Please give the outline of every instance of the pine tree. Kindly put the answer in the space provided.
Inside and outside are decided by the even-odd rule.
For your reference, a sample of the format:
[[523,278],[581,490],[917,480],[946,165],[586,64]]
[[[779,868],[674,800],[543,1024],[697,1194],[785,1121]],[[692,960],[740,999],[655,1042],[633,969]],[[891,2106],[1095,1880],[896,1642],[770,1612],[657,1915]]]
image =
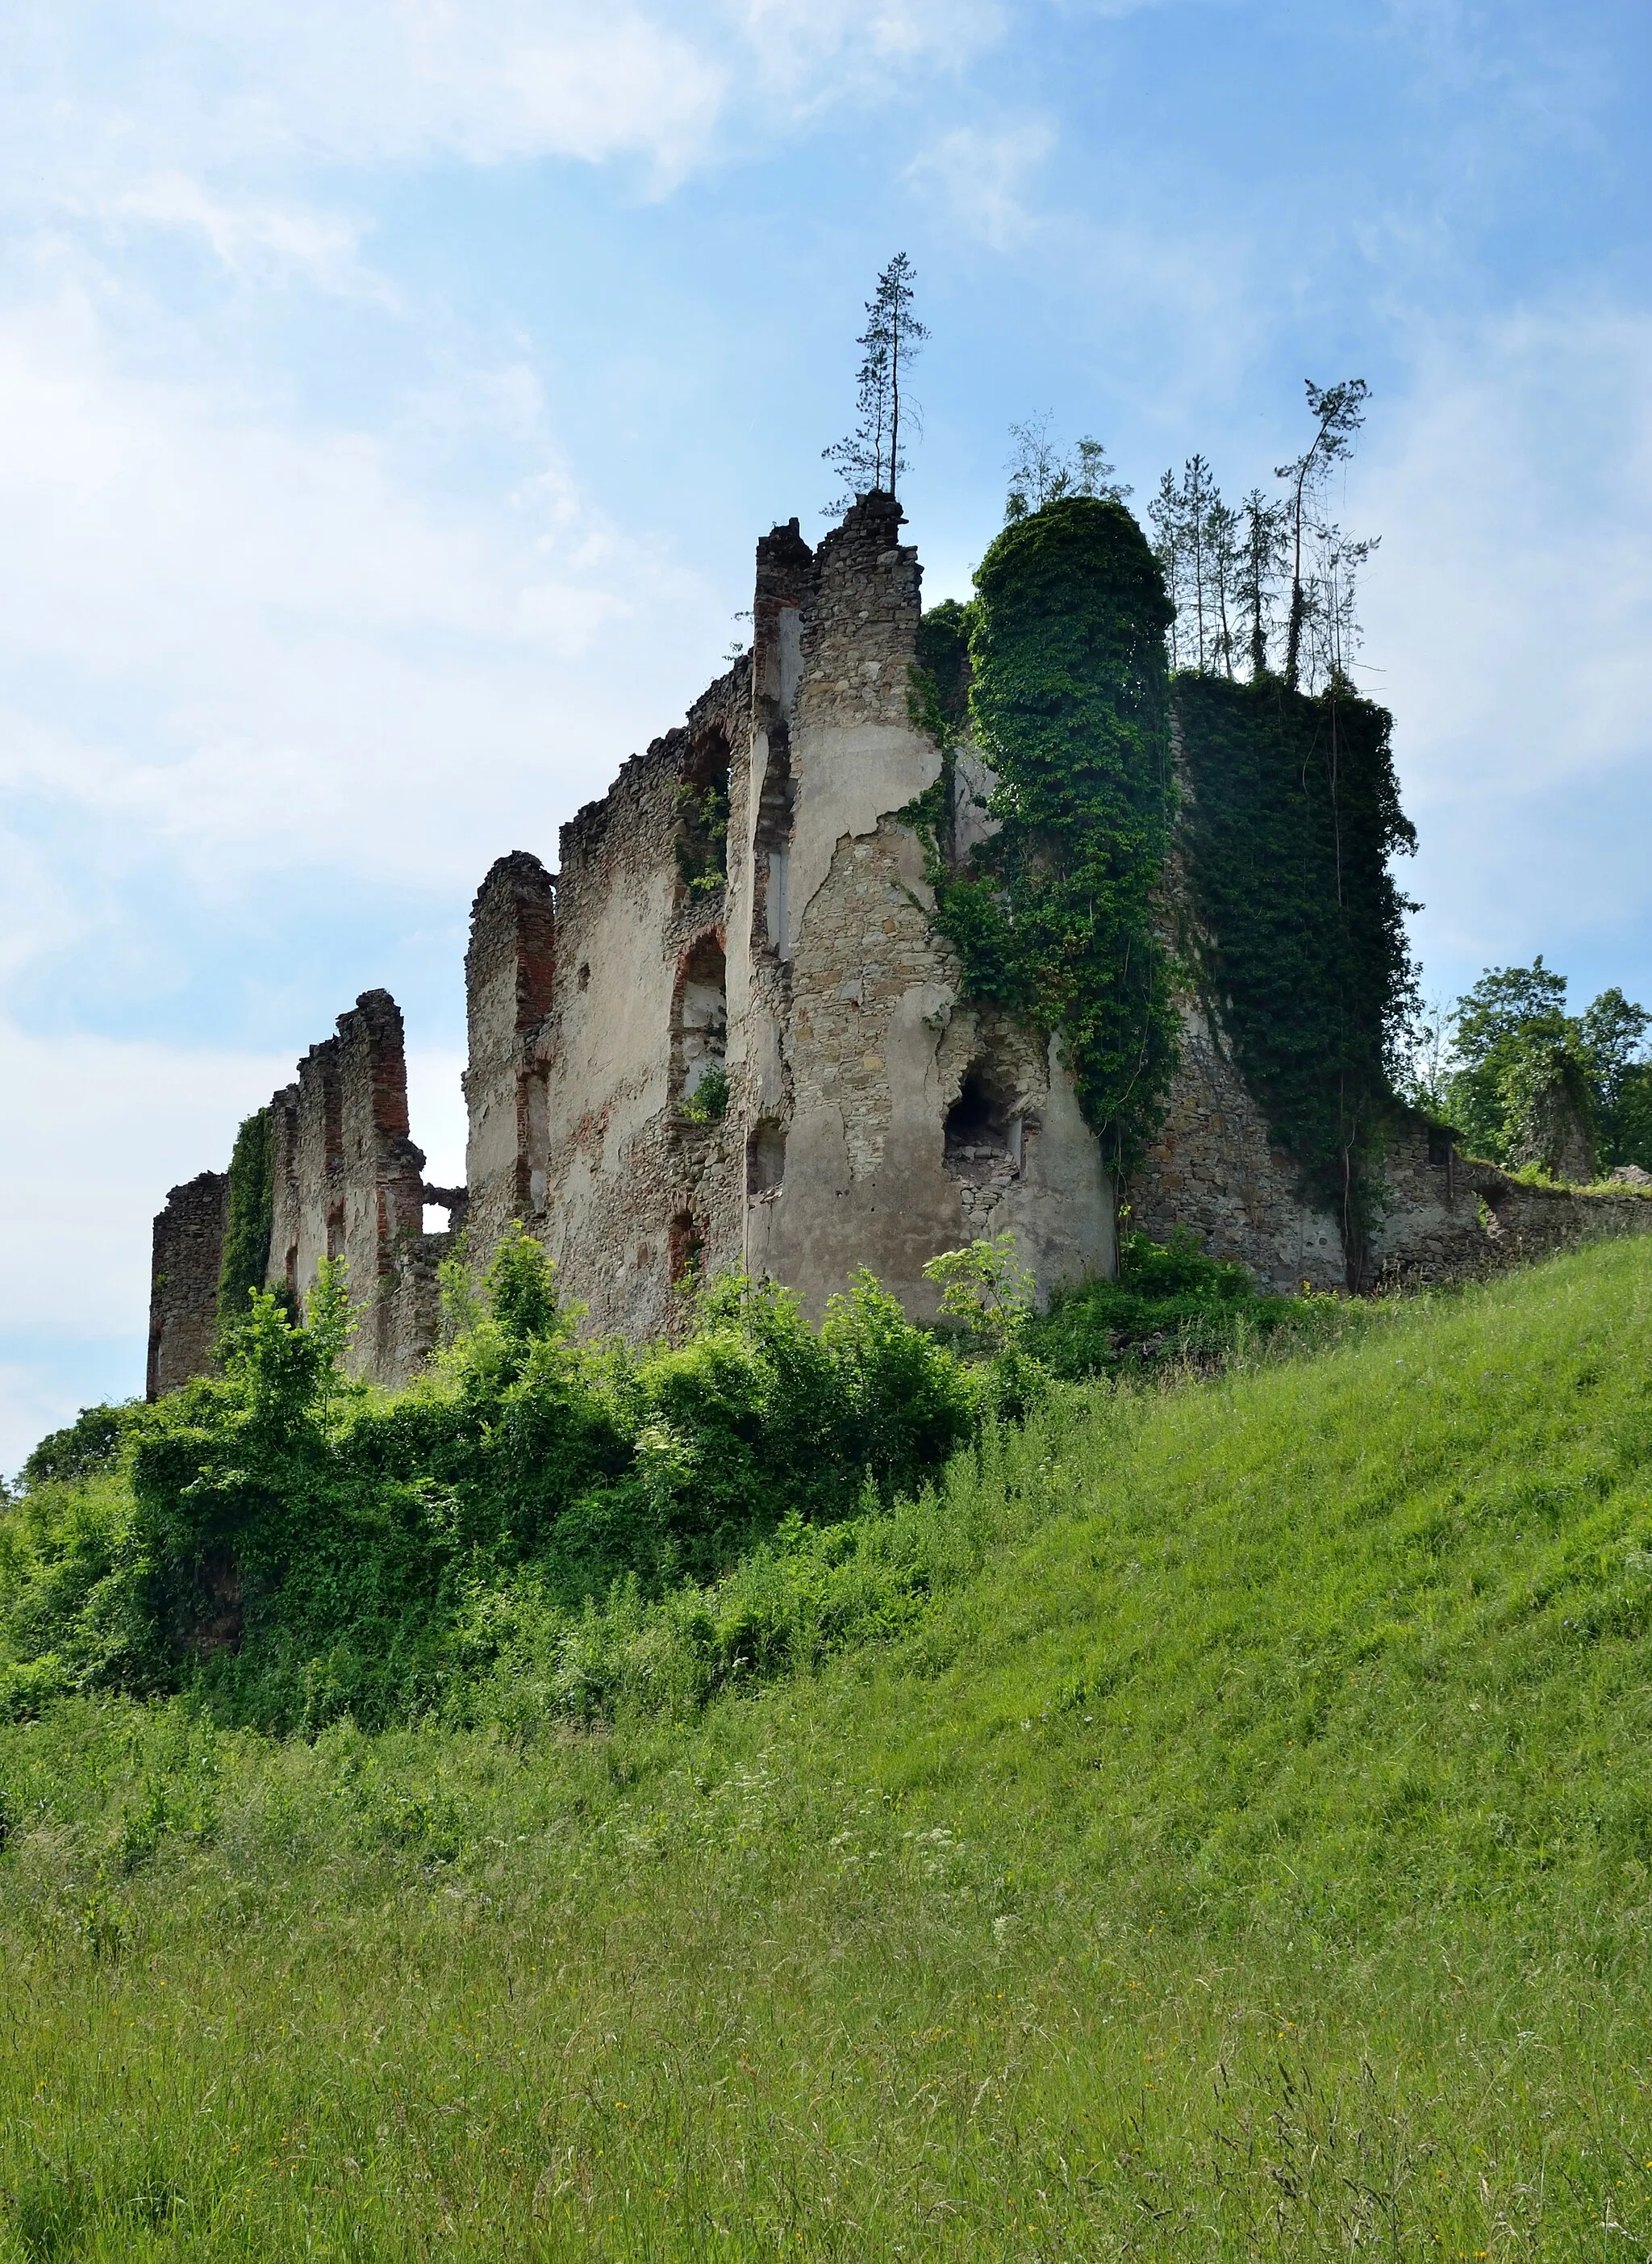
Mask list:
[[826,510],[837,517],[856,499],[874,490],[895,494],[900,475],[908,468],[901,438],[903,411],[909,427],[918,424],[917,405],[902,395],[906,372],[930,333],[914,312],[916,274],[908,255],[902,251],[881,272],[873,298],[866,304],[866,327],[856,342],[863,351],[856,395],[859,418],[853,432],[822,452],[844,482],[847,492]]

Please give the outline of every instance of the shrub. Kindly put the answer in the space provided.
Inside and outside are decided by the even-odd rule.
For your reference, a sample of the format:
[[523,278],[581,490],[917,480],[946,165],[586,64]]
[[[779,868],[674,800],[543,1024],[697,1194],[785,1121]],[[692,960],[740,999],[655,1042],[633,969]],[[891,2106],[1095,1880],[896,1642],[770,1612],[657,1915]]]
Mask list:
[[909,1321],[868,1273],[858,1275],[814,1331],[787,1291],[730,1277],[701,1295],[688,1342],[645,1351],[577,1343],[543,1249],[518,1229],[496,1248],[479,1303],[447,1296],[458,1332],[426,1376],[399,1395],[375,1395],[344,1375],[353,1322],[342,1266],[327,1266],[301,1320],[261,1290],[224,1345],[223,1369],[120,1419],[132,1441],[122,1469],[37,1486],[0,1526],[0,1653],[57,1687],[199,1687],[231,1719],[310,1731],[346,1712],[372,1723],[429,1709],[486,1666],[488,1640],[525,1612],[557,1627],[556,1644],[629,1595],[639,1612],[676,1592],[716,1585],[789,1520],[807,1530],[876,1514],[919,1487],[1006,1397],[992,1362],[972,1364]]
[[1244,1266],[1206,1257],[1191,1230],[1178,1226],[1163,1246],[1139,1231],[1120,1236],[1118,1279],[1097,1281],[1055,1297],[1049,1312],[1031,1321],[1025,1339],[1027,1350],[1056,1377],[1075,1380],[1102,1375],[1127,1375],[1177,1362],[1210,1367],[1230,1356],[1247,1339],[1265,1338],[1305,1316],[1308,1301],[1260,1292]]

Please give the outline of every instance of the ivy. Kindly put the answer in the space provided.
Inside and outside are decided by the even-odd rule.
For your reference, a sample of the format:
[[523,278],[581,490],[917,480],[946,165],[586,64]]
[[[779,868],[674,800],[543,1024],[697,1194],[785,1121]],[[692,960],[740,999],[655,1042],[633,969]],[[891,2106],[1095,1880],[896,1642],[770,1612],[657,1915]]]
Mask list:
[[1388,871],[1389,858],[1414,851],[1417,838],[1401,807],[1390,751],[1391,716],[1341,683],[1310,699],[1265,675],[1248,684],[1185,673],[1173,685],[1186,788],[1178,831],[1189,919],[1183,947],[1276,1140],[1300,1165],[1307,1187],[1337,1210],[1355,1260],[1372,1215],[1371,1166],[1394,1103],[1388,1070],[1395,1040],[1412,1004],[1414,978],[1402,925],[1409,905]]
[[239,1128],[230,1162],[227,1227],[220,1279],[218,1305],[220,1344],[246,1319],[250,1292],[264,1288],[272,1227],[273,1194],[273,1128],[267,1107],[249,1116]]
[[729,806],[727,771],[707,785],[685,782],[677,789],[679,821],[675,856],[680,878],[691,892],[709,895],[721,890],[727,875],[727,846]]
[[[925,836],[937,926],[960,952],[965,996],[1004,1007],[1028,1026],[1061,1040],[1082,1108],[1113,1168],[1126,1172],[1140,1154],[1174,1066],[1176,1030],[1167,955],[1156,930],[1156,897],[1167,850],[1171,809],[1163,636],[1171,615],[1159,567],[1133,517],[1117,501],[1068,496],[1004,527],[981,562],[974,605],[938,606],[923,622],[909,712],[943,749],[943,779],[904,814]],[[988,807],[999,829],[960,865],[946,852],[952,760],[967,715],[975,740],[997,780]]]

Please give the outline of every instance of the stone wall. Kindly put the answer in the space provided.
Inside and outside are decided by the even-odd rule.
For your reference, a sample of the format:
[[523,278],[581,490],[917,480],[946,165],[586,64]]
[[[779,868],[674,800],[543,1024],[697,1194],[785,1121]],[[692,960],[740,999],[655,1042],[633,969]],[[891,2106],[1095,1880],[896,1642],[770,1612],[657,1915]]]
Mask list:
[[700,796],[727,773],[729,865],[748,825],[751,663],[743,660],[695,703],[685,723],[625,766],[610,793],[563,826],[557,892],[558,969],[553,1009],[535,1040],[546,1079],[543,1234],[567,1294],[587,1304],[590,1327],[641,1339],[670,1332],[683,1311],[672,1288],[692,1275],[740,1264],[744,1195],[736,1108],[714,1123],[696,1124],[684,1109],[708,1066],[727,1063],[728,883],[682,869],[689,830],[686,795]]
[[1448,1139],[1410,1119],[1397,1128],[1388,1152],[1382,1207],[1372,1241],[1372,1285],[1386,1287],[1473,1278],[1605,1238],[1652,1232],[1652,1191],[1623,1185],[1583,1189],[1529,1185],[1488,1164],[1460,1157]]
[[792,808],[784,922],[771,923],[787,981],[775,995],[775,1034],[752,1030],[745,1045],[764,1064],[748,1170],[747,1270],[787,1281],[813,1313],[864,1264],[917,1316],[935,1309],[922,1268],[930,1258],[973,1237],[1014,1230],[1041,1292],[1113,1264],[1112,1191],[1066,1076],[1041,1041],[960,1002],[960,963],[932,926],[921,843],[897,815],[939,775],[939,751],[909,721],[907,701],[921,609],[921,569],[892,497],[869,496],[822,542],[810,573],[800,578],[796,690],[783,722]]
[[1335,1289],[1348,1286],[1341,1223],[1304,1196],[1293,1159],[1272,1143],[1266,1119],[1202,1005],[1183,999],[1181,1054],[1162,1123],[1127,1190],[1128,1225],[1163,1243],[1177,1226],[1190,1229],[1210,1255],[1243,1261],[1264,1284],[1281,1291]]
[[[438,1332],[438,1269],[453,1240],[422,1232],[425,1204],[446,1202],[482,1264],[513,1219],[542,1239],[591,1330],[645,1341],[681,1331],[692,1282],[731,1267],[790,1285],[812,1315],[866,1265],[920,1318],[934,1310],[923,1265],[970,1238],[1012,1230],[1040,1293],[1116,1267],[1113,1191],[1056,1045],[963,997],[960,961],[934,927],[921,842],[899,814],[938,776],[939,752],[908,717],[909,676],[921,612],[921,568],[893,498],[869,496],[812,551],[792,520],[757,544],[752,649],[562,831],[559,874],[521,849],[496,862],[473,903],[467,961],[467,1188],[430,1189],[408,1121],[402,1015],[387,991],[366,991],[273,1099],[274,1202],[269,1280],[302,1300],[324,1256],[345,1257],[362,1318],[354,1365],[387,1385],[414,1374]],[[1307,1197],[1211,1018],[1185,1001],[1183,1055],[1163,1122],[1127,1192],[1129,1223],[1163,1240],[1181,1225],[1275,1288],[1340,1288],[1349,1275],[1337,1219]],[[1369,1268],[1376,1280],[1474,1273],[1605,1232],[1648,1230],[1652,1200],[1528,1188],[1403,1128],[1394,1144]],[[213,1174],[174,1192],[156,1224],[149,1387],[165,1390],[210,1359],[227,1181]],[[960,859],[989,831],[990,773],[968,747],[957,760],[948,853]]]
[[150,1317],[146,1386],[150,1401],[211,1368],[216,1327],[219,1285],[228,1219],[228,1173],[205,1172],[172,1189],[153,1227]]
[[548,1149],[547,1070],[536,1041],[554,1005],[556,943],[554,902],[551,878],[538,858],[519,850],[496,861],[473,902],[466,971],[468,1055],[464,1080],[469,1126],[467,1155],[467,1222],[473,1260],[483,1266],[500,1236],[511,1221],[540,1222],[544,1211]]

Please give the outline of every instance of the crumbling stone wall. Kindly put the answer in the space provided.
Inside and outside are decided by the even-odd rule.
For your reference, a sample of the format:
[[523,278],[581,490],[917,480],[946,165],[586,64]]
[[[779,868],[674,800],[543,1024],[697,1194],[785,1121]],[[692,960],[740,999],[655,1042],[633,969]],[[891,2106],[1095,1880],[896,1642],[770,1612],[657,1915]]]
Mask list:
[[1294,1160],[1272,1142],[1265,1117],[1202,1004],[1186,998],[1181,1003],[1181,1056],[1160,1126],[1127,1191],[1129,1227],[1164,1242],[1178,1225],[1192,1230],[1210,1255],[1241,1260],[1264,1284],[1281,1291],[1337,1289],[1347,1286],[1347,1266],[1340,1222],[1304,1196]]
[[[625,766],[610,793],[563,826],[556,903],[559,968],[553,1007],[534,1043],[546,1078],[543,1235],[568,1294],[587,1303],[590,1326],[641,1339],[670,1332],[682,1311],[671,1291],[692,1276],[740,1264],[744,1202],[737,1107],[707,1124],[692,1121],[685,1014],[691,980],[704,985],[719,959],[727,973],[728,884],[696,887],[677,857],[689,815],[685,796],[728,766],[729,860],[749,816],[750,662],[743,659],[696,702],[685,723]],[[714,1041],[728,1050],[727,1015],[714,1041],[701,1027],[696,1057],[703,1071]]]
[[1387,1153],[1381,1208],[1371,1241],[1372,1281],[1378,1286],[1474,1278],[1601,1239],[1652,1232],[1652,1192],[1625,1184],[1583,1189],[1526,1184],[1493,1165],[1459,1156],[1449,1138],[1414,1119],[1397,1127]]
[[424,1156],[409,1137],[402,1017],[388,990],[363,992],[354,1008],[338,1018],[340,1119],[343,1147],[344,1254],[352,1300],[366,1308],[352,1357],[359,1372],[385,1382],[400,1381],[393,1315],[398,1268],[408,1246],[423,1237]]
[[[799,602],[796,690],[786,723],[792,818],[779,1030],[747,1033],[747,1050],[771,1062],[749,1170],[748,1268],[789,1282],[815,1312],[857,1264],[868,1264],[915,1314],[934,1310],[923,1264],[974,1235],[1015,1230],[1042,1290],[1112,1263],[1112,1196],[1095,1139],[1083,1121],[1065,1074],[1031,1034],[986,1021],[960,999],[961,969],[952,947],[934,931],[920,842],[897,815],[938,776],[939,751],[909,719],[908,697],[921,609],[921,570],[915,549],[900,542],[901,511],[891,497],[873,495],[858,504],[793,584]],[[948,1129],[973,1069],[996,1084],[999,1115],[973,1141]],[[784,1164],[778,1178],[771,1160],[784,1134]]]
[[228,1174],[208,1172],[170,1190],[164,1209],[154,1219],[150,1314],[146,1385],[147,1398],[153,1400],[211,1368],[217,1321],[218,1294],[228,1218]]
[[[935,926],[921,843],[899,814],[937,779],[940,754],[907,714],[921,604],[921,568],[892,497],[867,496],[812,550],[793,519],[757,544],[752,649],[562,829],[558,875],[521,849],[497,860],[474,900],[467,957],[467,1187],[430,1189],[408,1123],[402,1015],[386,991],[366,991],[273,1099],[274,1204],[269,1281],[302,1299],[323,1256],[344,1256],[364,1318],[354,1356],[359,1372],[392,1384],[414,1373],[437,1334],[437,1270],[453,1239],[423,1234],[424,1205],[444,1201],[482,1263],[513,1218],[542,1238],[591,1329],[647,1340],[680,1329],[692,1281],[732,1267],[788,1283],[814,1314],[866,1264],[920,1317],[933,1309],[924,1263],[969,1238],[1011,1230],[1040,1291],[1115,1268],[1114,1194],[1056,1044],[962,997],[962,967]],[[1206,1005],[1185,1001],[1182,1060],[1162,1126],[1127,1192],[1129,1222],[1162,1239],[1181,1224],[1275,1287],[1340,1287],[1349,1271],[1337,1221],[1304,1194]],[[1368,1262],[1375,1278],[1474,1272],[1602,1233],[1652,1228],[1652,1201],[1528,1188],[1403,1128],[1395,1139]],[[156,1226],[150,1389],[166,1390],[210,1359],[227,1182],[213,1174],[174,1192]],[[990,773],[968,746],[957,753],[947,853],[960,859],[989,829]]]
[[538,857],[519,850],[498,860],[487,874],[473,904],[466,969],[468,1061],[463,1081],[469,1125],[467,1157],[467,1220],[471,1258],[483,1266],[500,1236],[514,1219],[543,1224],[549,1143],[547,1063],[537,1041],[554,1002],[556,922],[552,880]]

